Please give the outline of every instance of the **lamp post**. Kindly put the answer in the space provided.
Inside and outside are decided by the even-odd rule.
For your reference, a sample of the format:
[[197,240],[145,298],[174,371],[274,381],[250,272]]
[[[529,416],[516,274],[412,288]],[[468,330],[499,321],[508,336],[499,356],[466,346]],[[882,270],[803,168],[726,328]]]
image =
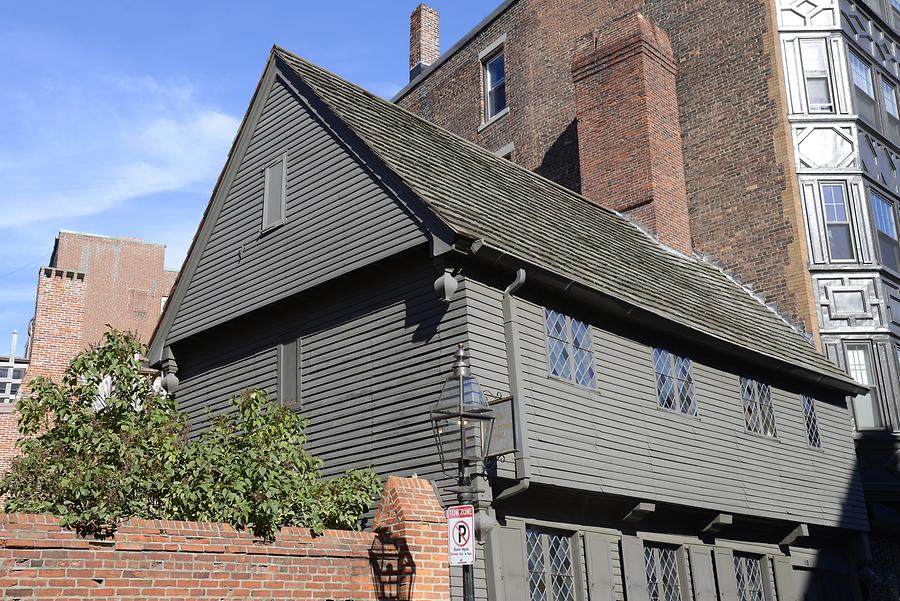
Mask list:
[[[440,397],[431,412],[431,422],[440,457],[441,464],[445,474],[450,472],[455,463],[457,483],[455,490],[460,505],[473,505],[477,511],[477,493],[472,480],[485,473],[473,471],[488,458],[494,419],[494,412],[485,400],[477,380],[469,373],[469,359],[461,342],[454,356],[453,373],[445,380]],[[474,601],[474,578],[473,565],[462,565],[464,601]]]

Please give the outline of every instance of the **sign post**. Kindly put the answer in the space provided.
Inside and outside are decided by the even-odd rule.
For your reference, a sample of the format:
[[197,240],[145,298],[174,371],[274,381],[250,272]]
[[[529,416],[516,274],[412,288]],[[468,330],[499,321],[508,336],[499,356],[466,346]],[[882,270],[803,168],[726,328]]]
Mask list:
[[474,519],[475,511],[473,505],[450,506],[447,511],[448,535],[448,552],[449,566],[472,566],[475,562],[475,530]]

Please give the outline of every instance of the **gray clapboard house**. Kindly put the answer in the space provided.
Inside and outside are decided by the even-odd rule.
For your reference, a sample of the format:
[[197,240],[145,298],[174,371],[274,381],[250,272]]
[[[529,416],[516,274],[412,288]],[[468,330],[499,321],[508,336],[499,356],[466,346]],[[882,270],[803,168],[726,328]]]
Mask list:
[[198,432],[242,389],[258,385],[310,418],[310,450],[325,458],[327,474],[369,465],[382,474],[417,474],[443,483],[428,417],[449,370],[455,345],[463,341],[471,353],[474,374],[491,397],[512,397],[516,450],[481,487],[501,525],[478,548],[477,595],[494,600],[776,599],[860,598],[868,525],[852,443],[846,396],[866,392],[769,308],[710,262],[669,251],[624,218],[419,118],[279,48],[273,50],[151,345],[151,361],[181,379],[175,396]]

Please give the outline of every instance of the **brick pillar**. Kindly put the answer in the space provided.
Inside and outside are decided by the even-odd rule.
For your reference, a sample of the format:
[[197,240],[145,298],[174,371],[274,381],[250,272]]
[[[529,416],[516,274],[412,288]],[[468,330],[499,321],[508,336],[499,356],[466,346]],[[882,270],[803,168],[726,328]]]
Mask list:
[[39,278],[34,319],[28,347],[29,363],[25,376],[27,381],[42,376],[58,381],[74,356],[83,349],[82,333],[84,325],[85,301],[85,274],[81,272],[51,268],[42,268],[39,273]]
[[631,12],[593,31],[578,42],[572,65],[575,93],[582,194],[601,205],[626,213],[654,232],[663,244],[690,254],[691,244],[675,77],[676,69],[673,53],[667,34],[638,12]]
[[410,17],[410,51],[409,58],[410,80],[414,79],[424,68],[434,63],[440,55],[439,44],[439,16],[436,10],[424,4],[420,4],[415,8]]
[[398,553],[392,573],[396,580],[395,597],[409,601],[450,601],[449,567],[447,556],[447,528],[445,515],[431,482],[425,479],[390,477],[387,481],[373,521],[373,527],[378,534],[389,538]]

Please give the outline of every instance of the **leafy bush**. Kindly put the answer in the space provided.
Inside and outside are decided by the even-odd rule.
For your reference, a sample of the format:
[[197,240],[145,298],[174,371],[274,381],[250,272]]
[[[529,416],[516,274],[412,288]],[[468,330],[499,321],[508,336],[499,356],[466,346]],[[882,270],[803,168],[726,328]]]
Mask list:
[[111,329],[99,345],[76,356],[58,384],[40,377],[29,383],[33,393],[18,402],[21,454],[0,484],[7,512],[56,513],[64,525],[86,533],[108,535],[122,519],[134,518],[220,521],[251,529],[258,536],[271,538],[280,527],[290,525],[308,527],[319,533],[324,528],[356,529],[380,486],[377,476],[370,470],[352,470],[340,478],[322,480],[321,460],[304,450],[306,420],[268,398],[263,390],[250,390],[233,399],[237,412],[217,419],[210,430],[194,441],[187,441],[186,419],[176,411],[175,401],[153,388],[151,376],[141,371],[140,357],[146,351],[133,336]]

